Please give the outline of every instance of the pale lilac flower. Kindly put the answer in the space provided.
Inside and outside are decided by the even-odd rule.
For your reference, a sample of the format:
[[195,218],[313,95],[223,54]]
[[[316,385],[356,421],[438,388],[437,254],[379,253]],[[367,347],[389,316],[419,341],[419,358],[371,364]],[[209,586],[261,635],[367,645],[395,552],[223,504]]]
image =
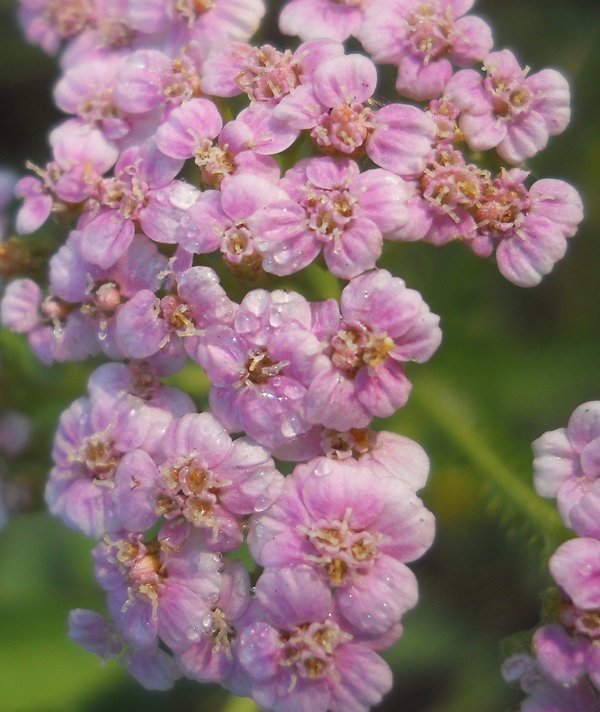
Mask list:
[[364,153],[379,166],[404,177],[413,177],[421,173],[436,134],[436,127],[432,119],[416,107],[392,103],[377,110],[368,105],[377,84],[377,71],[375,65],[364,56],[353,54],[329,59],[319,66],[313,76],[311,85],[302,85],[281,101],[274,111],[275,117],[297,130],[310,129],[313,140],[322,152],[355,157]]
[[276,450],[274,454],[278,459],[297,461],[307,461],[316,457],[323,456],[343,462],[349,461],[358,463],[380,477],[396,477],[407,483],[416,492],[425,485],[429,472],[429,459],[425,451],[418,443],[398,433],[372,430],[368,428],[355,428],[342,432],[315,425],[308,433],[299,436],[295,441]]
[[159,253],[155,245],[142,235],[136,235],[125,253],[107,270],[83,260],[81,254],[82,232],[72,231],[66,243],[50,260],[50,288],[54,297],[65,302],[73,310],[77,310],[94,323],[101,348],[111,358],[120,359],[123,355],[117,343],[115,331],[117,314],[127,300],[137,295],[140,290],[157,290],[162,282],[161,275],[167,265],[167,258]]
[[257,30],[266,8],[262,0],[127,0],[127,18],[132,27],[142,33],[149,34],[160,33],[165,27],[172,23],[186,28],[187,39],[196,40],[205,53],[215,43],[232,41],[243,42],[248,40]]
[[118,151],[115,145],[106,139],[100,130],[89,125],[81,119],[69,119],[51,132],[49,140],[53,150],[53,160],[43,169],[30,165],[39,178],[24,177],[16,184],[15,195],[25,201],[17,215],[16,224],[17,231],[21,233],[31,233],[38,229],[46,220],[53,209],[58,211],[62,209],[64,203],[76,204],[88,198],[94,193],[104,174],[112,167],[118,157]]
[[461,110],[459,126],[470,148],[474,150],[485,150],[496,148],[499,155],[508,163],[517,164],[531,157],[546,146],[550,136],[562,133],[570,120],[570,95],[568,83],[564,76],[552,69],[545,69],[527,77],[529,68],[522,69],[509,49],[488,54],[484,66],[488,76],[484,77],[474,70],[461,70],[450,79],[443,94]]
[[230,97],[246,93],[251,102],[261,102],[273,107],[299,86],[310,82],[315,71],[321,63],[332,57],[344,55],[344,48],[340,43],[323,39],[301,44],[293,53],[289,49],[282,52],[270,45],[255,47],[248,44],[232,43],[220,48],[215,48],[208,56],[202,67],[202,88],[205,93],[216,96]]
[[237,306],[228,297],[220,284],[217,274],[209,267],[198,266],[187,269],[175,276],[172,290],[161,298],[148,289],[140,289],[119,311],[116,318],[115,333],[116,342],[124,355],[131,358],[142,359],[154,356],[170,342],[177,343],[176,349],[184,348],[191,354],[195,353],[200,336],[205,328],[215,324],[230,324],[233,320]]
[[62,415],[53,448],[54,463],[46,489],[46,501],[51,512],[61,517],[66,524],[96,538],[119,527],[113,494],[115,473],[120,460],[125,453],[140,447],[154,453],[162,436],[172,418],[183,414],[188,408],[189,401],[167,401],[163,407],[148,406],[142,399],[131,397],[116,397],[105,391],[95,393],[92,399],[82,398],[75,401]]
[[479,256],[488,256],[496,247],[496,258],[499,270],[507,279],[519,286],[527,287],[537,285],[542,279],[564,255],[567,247],[567,239],[574,235],[583,217],[583,206],[580,196],[574,188],[562,180],[544,179],[535,182],[528,190],[523,183],[529,174],[519,168],[507,171],[503,170],[493,181],[488,181],[485,185],[474,214],[478,224],[478,235],[469,245]]
[[77,226],[82,234],[80,251],[85,259],[104,268],[110,267],[123,255],[131,243],[137,223],[148,237],[160,243],[176,243],[175,232],[181,218],[196,199],[197,191],[193,186],[173,179],[180,171],[184,161],[165,156],[156,147],[152,140],[140,147],[132,147],[122,153],[115,167],[114,176],[103,180],[98,186],[94,202],[90,206],[90,211],[84,215]]
[[298,36],[304,41],[322,38],[328,38],[341,42],[345,40],[351,35],[356,35],[362,23],[365,9],[369,7],[373,0],[292,0],[282,8],[279,18],[279,29],[285,34]]
[[230,121],[223,127],[221,116],[213,103],[206,99],[199,98],[186,101],[179,107],[170,112],[167,120],[163,122],[156,134],[156,142],[160,151],[168,156],[181,159],[193,158],[200,171],[200,176],[204,185],[211,188],[219,188],[222,182],[230,176],[242,173],[250,173],[274,182],[279,179],[280,171],[276,161],[269,156],[258,155],[252,149],[254,142],[254,132],[241,120]]
[[177,661],[187,677],[203,682],[219,682],[227,687],[229,677],[235,674],[237,663],[233,654],[232,646],[250,602],[250,583],[249,576],[242,562],[225,559],[219,582],[220,588],[217,600],[210,605],[210,611],[203,620],[203,626],[197,641],[192,643],[184,652],[177,656]]
[[308,712],[368,712],[392,686],[391,671],[385,662],[357,636],[348,632],[336,617],[329,587],[310,567],[301,566],[263,573],[256,586],[256,602],[250,612],[255,620],[242,629],[236,642],[235,650],[241,666],[251,680],[251,694],[261,708],[275,712]]
[[266,508],[275,500],[281,489],[283,481],[267,451],[246,438],[233,440],[210,413],[191,413],[173,422],[164,435],[161,445],[161,455],[153,458],[143,451],[131,451],[119,463],[115,476],[117,512],[123,527],[133,531],[144,531],[152,527],[161,515],[167,521],[160,534],[183,542],[195,529],[212,549],[224,551],[236,548],[243,539],[243,517]]
[[230,431],[243,430],[262,445],[272,448],[291,441],[299,434],[307,431],[311,427],[305,418],[305,401],[306,391],[317,370],[322,348],[318,338],[311,332],[312,320],[309,303],[296,292],[253,290],[243,299],[232,326],[215,326],[207,328],[194,357],[204,367],[212,384],[210,399],[212,411]]
[[510,683],[519,683],[523,691],[528,695],[521,707],[521,712],[576,712],[600,712],[600,702],[596,692],[586,679],[568,687],[556,682],[544,674],[535,660],[528,655],[522,654],[515,654],[506,660],[502,666],[502,674],[505,680]]
[[112,53],[110,55],[79,62],[67,70],[54,88],[54,99],[58,107],[66,113],[77,115],[92,126],[99,128],[108,139],[117,140],[128,134],[131,128],[131,123],[123,112],[119,110],[114,99],[113,92],[124,58],[123,53]]
[[351,460],[338,462],[322,457],[303,465],[299,465],[285,483],[284,490],[274,505],[263,514],[253,519],[249,543],[254,558],[267,569],[306,564],[313,567],[335,592],[334,599],[338,610],[353,631],[366,635],[383,635],[398,623],[405,612],[416,604],[418,597],[415,575],[404,564],[418,558],[431,546],[434,533],[434,517],[426,510],[409,485],[396,477],[381,477]]
[[549,563],[549,569],[555,581],[580,611],[596,613],[600,608],[600,540],[589,538],[574,538],[561,545],[552,556]]
[[27,334],[30,347],[38,359],[48,365],[55,361],[73,361],[84,360],[100,351],[100,345],[95,322],[80,311],[73,311],[73,306],[53,296],[44,296],[38,284],[29,279],[18,279],[10,283],[5,290],[0,307],[3,326],[15,332]]
[[392,173],[379,169],[360,172],[359,166],[352,160],[325,157],[302,160],[288,171],[280,185],[287,193],[284,198],[272,201],[253,215],[248,222],[258,248],[263,255],[263,268],[267,271],[281,276],[291,274],[305,267],[315,259],[322,247],[327,266],[334,275],[347,279],[374,268],[382,250],[384,235],[398,229],[407,221],[408,213],[406,205],[408,196],[404,181]]
[[425,169],[415,184],[414,192],[408,201],[409,220],[389,238],[391,239],[406,240],[422,239],[437,245],[442,245],[457,239],[465,240],[468,244],[477,237],[477,223],[473,214],[480,204],[490,179],[489,173],[473,163],[467,164],[462,153],[449,147],[442,146],[428,157]]
[[441,332],[438,326],[439,317],[431,313],[418,292],[406,288],[405,283],[385,270],[375,270],[354,278],[343,291],[341,299],[341,314],[336,302],[331,300],[319,306],[317,334],[326,345],[327,363],[311,381],[307,398],[307,416],[309,420],[340,431],[368,426],[373,416],[384,417],[389,416],[405,403],[411,390],[411,384],[405,374],[405,362],[410,361],[425,362],[435,352],[441,340]]
[[173,657],[156,644],[139,648],[128,643],[119,629],[113,622],[108,621],[96,612],[83,609],[70,610],[68,624],[68,635],[76,643],[105,660],[113,658],[117,658],[137,681],[146,689],[163,691],[171,688],[181,674]]
[[219,249],[226,263],[233,269],[235,274],[247,277],[254,277],[261,272],[262,258],[257,241],[261,234],[262,226],[254,227],[249,218],[257,211],[275,201],[283,201],[288,197],[281,188],[269,181],[249,173],[243,173],[229,178],[222,186],[221,191],[205,190],[198,197],[196,202],[182,219],[177,235],[180,246],[192,253],[209,253]]
[[560,514],[566,525],[572,528],[581,536],[600,537],[600,491],[596,483],[600,475],[600,401],[591,401],[581,405],[572,413],[567,427],[545,433],[533,443],[534,458],[534,477],[536,490],[542,497],[556,497]]
[[[597,689],[600,689],[600,648],[597,644],[599,634],[598,630],[590,630],[589,635],[581,634],[575,630],[571,636],[562,625],[551,624],[539,628],[533,636],[533,647],[538,663],[545,674],[558,683],[565,686],[570,686],[577,683],[587,675]],[[580,618],[585,622],[585,611]]]
[[119,538],[106,538],[93,549],[96,580],[107,593],[108,609],[126,640],[136,647],[143,648],[155,645],[158,637],[174,651],[181,651],[198,639],[203,628],[203,620],[210,611],[210,602],[218,599],[221,558],[207,551],[197,539],[191,538],[180,548],[174,549],[159,540],[143,541],[142,535],[122,532]]
[[139,118],[154,119],[157,129],[161,122],[161,110],[174,108],[191,99],[200,95],[200,80],[198,75],[201,59],[198,47],[195,43],[188,43],[183,48],[178,45],[164,50],[145,48],[134,51],[122,63],[113,91],[113,96],[116,107],[121,111]]
[[38,45],[47,52],[52,54],[57,52],[63,40],[69,39],[80,33],[92,22],[94,15],[94,7],[93,0],[19,0],[19,20],[25,33],[26,38],[32,43]]
[[493,47],[493,40],[489,25],[478,17],[470,16],[462,17],[473,6],[473,0],[439,0],[423,3],[406,0],[372,0],[358,32],[358,37],[375,62],[394,64],[399,68],[396,87],[400,94],[417,101],[439,97],[452,75],[452,64],[464,67],[483,61]]

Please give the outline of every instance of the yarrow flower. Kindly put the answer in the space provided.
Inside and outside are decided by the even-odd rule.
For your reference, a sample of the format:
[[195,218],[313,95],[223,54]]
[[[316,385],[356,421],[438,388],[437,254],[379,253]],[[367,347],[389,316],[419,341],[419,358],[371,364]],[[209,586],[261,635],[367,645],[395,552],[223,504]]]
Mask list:
[[[555,69],[529,74],[507,49],[492,52],[492,33],[484,21],[468,14],[472,0],[291,0],[281,5],[279,29],[302,40],[296,49],[250,42],[267,8],[263,0],[20,0],[20,22],[28,39],[50,53],[62,52],[54,100],[68,118],[50,133],[51,160],[16,182],[17,231],[36,232],[52,215],[62,220],[43,229],[66,236],[48,263],[47,280],[22,272],[5,290],[0,309],[3,326],[27,336],[33,353],[45,364],[100,355],[110,360],[91,373],[86,392],[63,411],[54,441],[45,503],[68,526],[94,539],[94,573],[106,595],[108,618],[80,608],[70,613],[70,638],[104,659],[117,658],[145,688],[167,690],[179,676],[217,683],[273,712],[366,712],[391,689],[391,671],[379,654],[402,635],[404,614],[418,602],[417,579],[407,565],[425,554],[434,539],[434,518],[415,493],[426,484],[430,461],[421,446],[400,434],[375,430],[374,419],[392,416],[410,398],[410,363],[431,359],[441,342],[439,320],[419,293],[378,264],[387,241],[446,243],[459,239],[481,258],[494,254],[501,274],[518,286],[534,286],[562,257],[584,214],[580,197],[568,183],[546,177],[531,183],[523,163],[566,127],[569,119],[569,85]],[[536,634],[537,658],[518,658],[507,675],[527,690],[531,710],[571,712],[568,699],[587,712],[597,711],[597,601],[585,575],[596,570],[598,436],[593,402],[575,413],[567,431],[543,436],[535,447],[538,489],[558,499],[564,519],[586,538],[557,551],[550,566],[561,591],[560,616]],[[379,98],[377,62],[397,67],[396,90],[413,103]],[[323,268],[330,276],[319,297],[301,292]],[[193,386],[198,404],[163,378]],[[347,54],[343,42],[352,36],[367,52]],[[494,149],[507,165],[498,162],[472,152]],[[485,74],[466,67],[483,62]],[[6,500],[0,490],[0,521]]]

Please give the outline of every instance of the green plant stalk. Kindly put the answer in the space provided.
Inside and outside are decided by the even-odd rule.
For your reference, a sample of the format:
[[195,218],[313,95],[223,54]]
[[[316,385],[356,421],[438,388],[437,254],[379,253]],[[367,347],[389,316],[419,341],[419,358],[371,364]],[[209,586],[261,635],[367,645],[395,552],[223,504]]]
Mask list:
[[565,530],[555,506],[535,493],[532,486],[529,486],[504,464],[482,436],[481,432],[474,423],[473,409],[463,396],[459,395],[445,384],[438,381],[429,379],[421,382],[415,387],[413,397],[417,404],[453,444],[507,503],[530,523],[544,538],[552,549],[565,540]]

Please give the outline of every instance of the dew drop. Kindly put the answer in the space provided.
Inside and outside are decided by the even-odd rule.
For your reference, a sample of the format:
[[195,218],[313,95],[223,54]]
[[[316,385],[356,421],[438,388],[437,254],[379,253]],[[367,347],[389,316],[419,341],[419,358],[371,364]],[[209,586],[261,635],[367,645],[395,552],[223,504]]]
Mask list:
[[328,459],[324,458],[318,462],[314,469],[314,474],[319,477],[326,476],[330,475],[332,471],[331,463]]

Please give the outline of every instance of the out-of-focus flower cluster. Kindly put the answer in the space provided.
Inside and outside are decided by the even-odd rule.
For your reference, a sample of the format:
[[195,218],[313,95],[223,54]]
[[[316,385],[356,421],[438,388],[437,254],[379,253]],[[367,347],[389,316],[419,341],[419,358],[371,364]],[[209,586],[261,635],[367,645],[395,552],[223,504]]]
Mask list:
[[529,711],[555,710],[559,712],[599,712],[600,702],[600,546],[598,483],[600,479],[600,400],[581,404],[572,414],[567,427],[545,433],[533,443],[535,487],[541,496],[556,498],[563,523],[578,535],[561,545],[550,558],[549,570],[559,589],[553,591],[546,607],[546,621],[534,632],[530,654],[517,653],[504,662],[503,673],[508,681],[519,682],[528,696],[523,709]]
[[[390,416],[407,402],[411,388],[405,364],[428,361],[442,340],[437,318],[417,291],[377,265],[385,241],[462,242],[480,257],[495,254],[500,271],[516,285],[535,286],[562,256],[582,217],[581,199],[570,185],[550,178],[531,183],[524,163],[567,126],[570,111],[568,82],[554,69],[529,74],[508,50],[492,52],[492,32],[482,19],[469,15],[470,0],[291,0],[280,13],[280,30],[301,39],[294,50],[249,44],[266,10],[261,0],[21,0],[20,17],[27,39],[60,56],[61,76],[53,92],[57,106],[70,117],[50,132],[51,160],[17,182],[19,233],[36,232],[54,212],[72,223],[67,239],[49,262],[47,284],[24,278],[9,283],[0,307],[3,325],[26,336],[42,362],[82,360],[102,352],[110,361],[91,374],[87,393],[61,415],[46,494],[47,504],[67,525],[95,538],[94,574],[107,596],[108,620],[90,610],[72,612],[70,636],[103,658],[116,657],[146,687],[165,689],[181,674],[202,681],[216,681],[274,711],[365,712],[391,688],[391,672],[378,653],[401,635],[403,614],[417,603],[417,581],[406,564],[420,557],[432,543],[435,522],[416,494],[428,478],[428,458],[419,445],[399,435],[371,430],[372,418]],[[288,278],[322,257],[328,271],[347,282],[339,300],[311,301],[293,290],[250,288],[266,274]],[[188,395],[161,382],[191,359],[210,379],[210,412],[199,413]],[[379,63],[398,67],[397,92],[412,102],[378,100]],[[207,255],[217,255],[246,293],[239,301],[229,297]],[[245,540],[257,567],[255,581],[234,554]],[[347,54],[343,42],[352,35],[362,43],[365,54]],[[298,464],[285,479],[272,458]]]

